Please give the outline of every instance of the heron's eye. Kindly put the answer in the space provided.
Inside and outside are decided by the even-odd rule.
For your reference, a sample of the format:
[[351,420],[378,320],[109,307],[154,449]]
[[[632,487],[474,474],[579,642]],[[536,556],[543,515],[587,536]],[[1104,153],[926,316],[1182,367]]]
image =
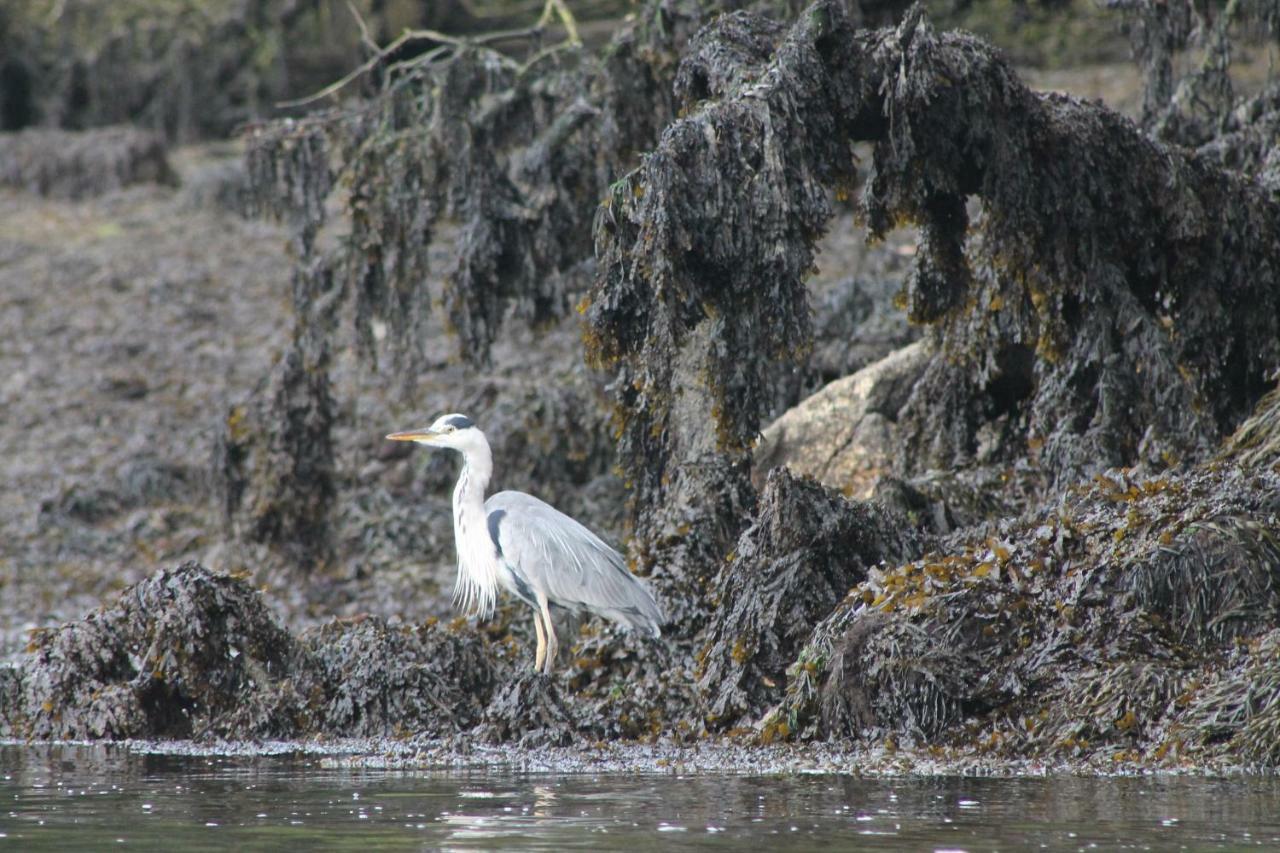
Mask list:
[[452,425],[446,425],[444,431],[447,433],[451,433],[456,431],[456,427]]

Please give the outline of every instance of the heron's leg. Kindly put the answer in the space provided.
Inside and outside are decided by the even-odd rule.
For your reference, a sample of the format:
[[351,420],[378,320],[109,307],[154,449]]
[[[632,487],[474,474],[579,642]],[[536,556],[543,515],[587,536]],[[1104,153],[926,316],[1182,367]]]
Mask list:
[[558,644],[553,623],[550,615],[548,601],[545,595],[537,594],[537,601],[545,627],[547,635],[547,650],[544,673],[550,675],[554,666],[558,650]]
[[535,607],[534,614],[534,619],[537,638],[537,647],[535,659],[535,671],[542,671],[546,652],[546,639],[541,616],[540,610]]

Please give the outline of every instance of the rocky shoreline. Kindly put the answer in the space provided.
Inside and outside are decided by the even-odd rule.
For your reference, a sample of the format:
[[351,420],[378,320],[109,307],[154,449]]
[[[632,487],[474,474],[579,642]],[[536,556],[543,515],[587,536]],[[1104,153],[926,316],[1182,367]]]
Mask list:
[[[892,27],[865,29],[846,3],[826,1],[793,15],[652,2],[597,53],[571,45],[521,63],[486,46],[460,42],[415,64],[358,106],[247,129],[244,167],[166,162],[155,146],[103,132],[101,151],[144,152],[141,178],[120,167],[73,202],[4,190],[0,272],[15,284],[4,306],[5,446],[14,487],[3,508],[6,666],[0,668],[0,739],[182,742],[240,751],[262,741],[343,745],[367,737],[369,755],[332,760],[447,763],[515,744],[526,759],[656,768],[666,763],[852,772],[1201,772],[1280,765],[1280,245],[1276,81],[1209,126],[1149,85],[1143,125],[1092,101],[1028,89],[1002,53],[968,33],[936,31],[921,6],[899,12]],[[528,671],[529,626],[510,608],[480,625],[450,615],[449,459],[405,455],[380,437],[444,411],[466,411],[491,437],[502,487],[534,492],[620,541],[671,619],[660,643],[585,622],[552,679]],[[78,221],[73,239],[50,223]]]

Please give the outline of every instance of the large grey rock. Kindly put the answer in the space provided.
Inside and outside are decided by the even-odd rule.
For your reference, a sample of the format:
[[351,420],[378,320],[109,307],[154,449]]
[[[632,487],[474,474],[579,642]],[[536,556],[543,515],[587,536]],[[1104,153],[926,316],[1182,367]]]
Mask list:
[[932,354],[926,341],[919,341],[898,350],[855,373],[832,382],[791,409],[766,428],[754,452],[752,478],[758,489],[771,469],[782,465],[796,474],[810,476],[852,498],[869,499],[878,478],[889,470],[890,455],[895,447],[896,417]]

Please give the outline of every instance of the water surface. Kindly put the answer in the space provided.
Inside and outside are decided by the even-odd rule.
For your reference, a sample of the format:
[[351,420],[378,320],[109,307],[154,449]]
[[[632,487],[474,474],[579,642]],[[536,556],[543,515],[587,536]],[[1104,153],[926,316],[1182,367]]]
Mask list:
[[0,851],[121,847],[197,850],[228,849],[598,849],[741,848],[749,841],[767,849],[962,850],[1080,849],[1201,850],[1280,847],[1280,781],[1273,777],[1171,777],[1097,778],[1068,776],[1012,779],[948,777],[862,778],[856,776],[617,773],[525,773],[496,769],[424,771],[341,769],[323,766],[317,756],[221,757],[141,754],[118,747],[0,746]]

